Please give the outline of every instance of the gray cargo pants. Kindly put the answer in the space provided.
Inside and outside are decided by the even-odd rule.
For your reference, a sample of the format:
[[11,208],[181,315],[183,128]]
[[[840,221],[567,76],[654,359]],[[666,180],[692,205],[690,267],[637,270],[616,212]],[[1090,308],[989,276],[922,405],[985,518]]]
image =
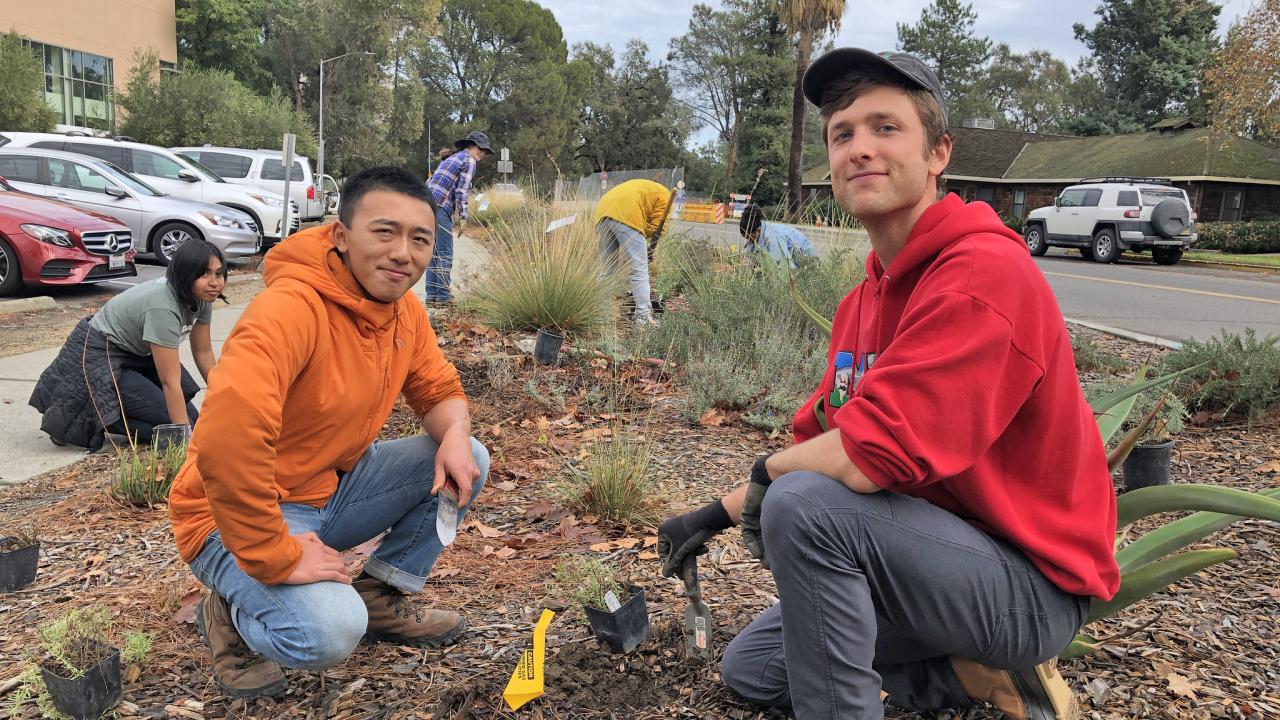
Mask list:
[[876,720],[883,717],[882,688],[895,706],[917,711],[966,706],[970,702],[946,658],[953,654],[1001,669],[1029,668],[1054,656],[1067,645],[1088,614],[1089,598],[1066,593],[1053,584],[1016,548],[979,530],[957,516],[923,500],[891,492],[858,494],[827,476],[806,472],[784,475],[771,486],[761,511],[764,541],[780,599],[733,639],[723,655],[721,673],[725,683],[739,695],[758,704],[791,708],[798,719]]

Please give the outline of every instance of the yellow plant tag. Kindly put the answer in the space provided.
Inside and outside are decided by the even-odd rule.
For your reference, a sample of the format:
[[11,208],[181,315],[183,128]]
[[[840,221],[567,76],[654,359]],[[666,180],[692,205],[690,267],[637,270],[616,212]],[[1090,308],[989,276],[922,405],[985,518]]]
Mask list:
[[546,631],[555,613],[545,608],[534,628],[532,648],[524,650],[503,693],[504,698],[511,710],[515,710],[544,693],[544,667]]

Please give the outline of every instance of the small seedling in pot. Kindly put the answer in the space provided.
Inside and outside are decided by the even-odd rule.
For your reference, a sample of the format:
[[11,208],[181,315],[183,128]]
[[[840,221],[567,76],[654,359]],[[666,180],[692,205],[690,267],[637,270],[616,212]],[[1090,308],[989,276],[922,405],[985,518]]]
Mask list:
[[40,547],[36,532],[29,528],[16,528],[0,532],[0,593],[12,592],[31,584],[34,580],[37,572]]
[[167,500],[170,488],[186,457],[186,442],[166,442],[160,449],[155,445],[131,445],[121,450],[117,467],[112,476],[110,491],[112,498],[130,505],[150,507]]
[[39,628],[40,642],[36,656],[20,677],[21,684],[9,702],[10,715],[17,717],[22,705],[34,698],[38,707],[45,717],[83,719],[97,718],[116,705],[121,695],[121,661],[128,663],[141,662],[151,650],[151,637],[144,633],[116,634],[108,610],[102,606],[70,611],[61,617]]
[[648,638],[650,628],[643,588],[620,582],[614,569],[597,558],[569,558],[564,559],[558,566],[552,584],[554,591],[580,604],[596,638],[616,653],[628,653]]

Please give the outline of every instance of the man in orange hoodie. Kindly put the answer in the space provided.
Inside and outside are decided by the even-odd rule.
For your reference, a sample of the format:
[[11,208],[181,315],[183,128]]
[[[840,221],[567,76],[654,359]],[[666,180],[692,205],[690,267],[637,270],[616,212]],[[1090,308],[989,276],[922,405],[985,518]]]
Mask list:
[[[202,416],[170,495],[170,517],[180,555],[210,592],[198,606],[198,629],[213,653],[215,679],[225,691],[242,699],[283,693],[287,683],[281,666],[318,670],[342,662],[362,639],[435,647],[456,641],[467,625],[455,611],[415,608],[405,595],[419,591],[444,546],[436,531],[437,493],[448,484],[467,505],[480,491],[488,470],[488,451],[471,437],[468,404],[455,369],[443,356],[424,307],[409,294],[431,259],[435,220],[434,200],[419,178],[404,170],[381,166],[357,174],[345,186],[338,222],[298,232],[272,251],[265,262],[266,289],[250,304],[228,339],[211,377]],[[401,392],[423,424],[425,435],[374,443]],[[338,553],[387,532],[353,583]]]

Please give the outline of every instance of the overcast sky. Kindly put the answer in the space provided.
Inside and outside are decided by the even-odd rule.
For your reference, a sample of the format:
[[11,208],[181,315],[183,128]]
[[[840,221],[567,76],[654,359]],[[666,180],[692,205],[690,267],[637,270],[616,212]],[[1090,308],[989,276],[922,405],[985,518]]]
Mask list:
[[[562,27],[569,45],[586,40],[610,44],[618,52],[631,37],[638,37],[648,43],[653,59],[665,57],[670,38],[686,32],[694,0],[536,0],[552,11]],[[1009,44],[1013,50],[1047,49],[1071,65],[1087,51],[1073,36],[1072,23],[1095,24],[1097,3],[1086,0],[970,0],[978,16],[975,31],[995,41]],[[872,2],[848,0],[846,14],[834,43],[838,46],[858,46],[878,51],[891,50],[896,46],[896,22],[915,23],[929,0],[876,0]],[[1222,0],[1223,11],[1219,18],[1221,31],[1248,11],[1251,0]],[[709,5],[718,6],[719,0],[709,0]]]

